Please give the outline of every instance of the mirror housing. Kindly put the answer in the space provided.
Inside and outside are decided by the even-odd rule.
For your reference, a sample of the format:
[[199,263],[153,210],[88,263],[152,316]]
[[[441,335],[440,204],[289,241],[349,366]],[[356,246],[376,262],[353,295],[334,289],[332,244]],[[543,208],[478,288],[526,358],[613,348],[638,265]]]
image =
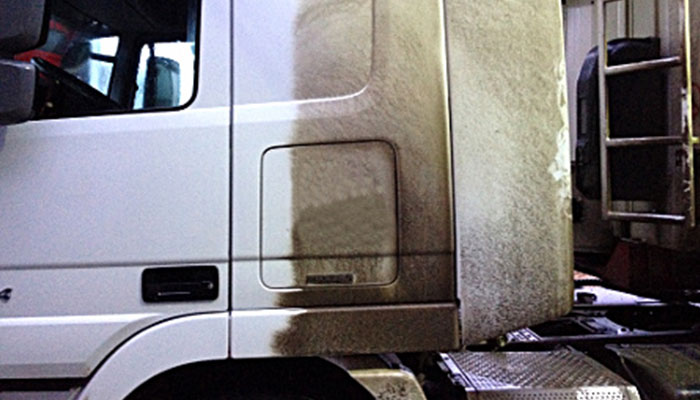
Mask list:
[[11,60],[0,59],[0,125],[9,125],[24,122],[30,119],[32,115],[36,78],[37,75],[35,67],[29,63]]
[[46,38],[48,30],[48,22],[50,17],[47,0],[4,0],[2,3],[2,12],[0,12],[0,55],[9,56],[35,48],[42,45]]
[[152,108],[159,107],[176,107],[180,105],[180,68],[179,63],[171,59],[160,57],[151,57],[148,61],[148,66],[146,74],[145,91],[144,107]]
[[34,96],[36,88],[37,74],[35,67],[29,63],[16,61],[11,59],[13,55],[39,47],[45,42],[47,36],[50,16],[48,0],[3,0],[0,15],[0,125],[7,125],[19,123],[26,121],[32,117]]

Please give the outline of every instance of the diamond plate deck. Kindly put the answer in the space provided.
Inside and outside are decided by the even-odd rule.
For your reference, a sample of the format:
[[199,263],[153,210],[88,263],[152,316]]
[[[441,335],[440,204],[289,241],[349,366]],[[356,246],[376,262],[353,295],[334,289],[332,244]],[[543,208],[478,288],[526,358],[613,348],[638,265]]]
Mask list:
[[640,400],[639,395],[635,387],[614,373],[583,354],[567,350],[559,350],[547,352],[465,352],[443,354],[443,360],[453,374],[458,376],[457,380],[464,384],[468,399],[525,400]]

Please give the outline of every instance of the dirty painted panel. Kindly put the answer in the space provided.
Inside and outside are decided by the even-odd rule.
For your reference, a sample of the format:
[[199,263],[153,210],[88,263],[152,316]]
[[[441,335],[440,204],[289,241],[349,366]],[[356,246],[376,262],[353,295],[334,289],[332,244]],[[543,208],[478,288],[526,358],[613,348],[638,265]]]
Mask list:
[[[692,118],[691,124],[693,133],[696,137],[700,129],[700,118],[698,118],[699,109],[700,83],[700,2],[690,0],[688,4],[690,29],[690,49],[688,56],[691,62],[690,71],[690,79],[692,83],[691,103],[687,112]],[[658,244],[662,247],[683,252],[694,253],[700,252],[700,231],[696,217],[696,226],[693,230],[685,226],[659,226],[659,239]],[[679,211],[683,211],[682,202],[685,195],[683,191],[683,175],[676,168],[672,177],[673,191],[668,199],[679,204]],[[694,154],[695,178],[695,200],[696,216],[700,208],[700,198],[697,191],[700,183],[698,169],[698,148],[696,145]],[[672,31],[670,27],[663,32],[668,35],[669,46],[675,53],[682,43],[677,34],[675,37],[670,35]],[[675,92],[669,89],[670,95],[669,105],[679,106],[677,86]],[[675,27],[679,26],[677,20],[671,20],[668,24]],[[677,123],[680,118],[670,120]],[[675,132],[680,132],[677,128]]]
[[[348,44],[316,39],[317,34],[340,35],[356,22],[342,13],[357,0],[332,2],[301,1],[295,19],[297,33],[293,46],[293,98],[310,100],[278,101],[259,104],[236,104],[233,111],[233,228],[232,241],[234,277],[232,299],[234,309],[412,303],[454,300],[454,280],[452,219],[444,20],[441,0],[410,2],[403,0],[376,0],[371,2],[372,39],[370,48],[363,48],[371,59],[369,79],[353,73],[350,66],[335,62],[334,55],[344,51]],[[326,285],[322,287],[270,288],[259,280],[260,264],[282,260],[271,252],[261,257],[261,248],[266,247],[263,184],[265,153],[281,147],[315,147],[348,142],[386,142],[395,152],[396,221],[392,221],[383,202],[353,202],[342,214],[373,216],[374,222],[385,226],[366,235],[349,235],[341,255],[351,255],[354,270],[391,272],[391,268],[377,267],[376,254],[364,254],[388,251],[386,226],[395,226],[397,241],[391,252],[396,254],[398,275],[391,281],[388,273],[378,278],[385,285]],[[317,261],[338,256],[338,250],[328,246],[340,229],[337,223],[305,223],[319,216],[306,216],[310,199],[315,196],[336,196],[332,191],[309,191],[308,184],[318,178],[317,164],[329,170],[343,171],[334,187],[346,185],[371,170],[386,169],[365,157],[332,158],[319,152],[291,159],[287,181],[292,198],[283,207],[290,209],[288,229],[276,231],[287,234],[282,254],[292,280],[305,282],[305,278],[298,279],[309,267],[318,272],[339,270],[335,264]],[[319,86],[336,97],[314,98]],[[240,40],[257,41],[271,39],[254,35]],[[247,79],[234,69],[234,81]],[[354,94],[345,94],[347,87],[362,89]],[[292,232],[301,232],[304,240],[296,241]],[[331,71],[332,75],[314,74],[320,70]],[[315,15],[319,18],[307,19],[304,15]],[[234,14],[234,25],[241,16]]]
[[[395,152],[387,142],[367,142],[274,148],[263,156],[262,208],[262,280],[268,287],[295,287],[318,284],[387,284],[395,279],[397,272],[396,258],[397,250],[396,187]],[[301,259],[292,263],[291,257]]]
[[353,307],[316,308],[306,309],[293,308],[250,311],[233,311],[231,322],[232,334],[231,351],[233,358],[255,358],[273,355],[296,356],[312,356],[336,354],[376,354],[399,349],[404,352],[455,349],[458,345],[458,325],[457,306],[452,303],[435,303],[429,304]]
[[496,7],[488,6],[486,1],[447,0],[448,45],[454,164],[455,204],[457,231],[458,290],[461,303],[461,319],[464,341],[469,343],[560,315],[570,309],[572,298],[572,237],[570,199],[569,143],[561,10],[559,0],[504,0]]
[[339,305],[360,305],[393,303],[406,304],[414,302],[426,303],[452,301],[455,299],[455,290],[451,267],[453,260],[453,254],[403,256],[399,257],[397,263],[399,272],[395,281],[385,285],[356,285],[350,288],[333,284],[320,288],[289,288],[272,288],[264,286],[264,290],[259,286],[250,283],[260,281],[260,260],[235,261],[235,280],[239,283],[232,292],[232,300],[235,309],[250,309],[280,307],[313,307],[324,304]]

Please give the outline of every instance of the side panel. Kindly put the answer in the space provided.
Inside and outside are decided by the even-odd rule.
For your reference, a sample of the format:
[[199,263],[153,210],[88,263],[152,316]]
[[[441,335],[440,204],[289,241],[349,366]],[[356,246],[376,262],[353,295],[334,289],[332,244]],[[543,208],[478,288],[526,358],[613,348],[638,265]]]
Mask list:
[[200,109],[194,108],[180,111],[118,115],[27,122],[18,126],[0,128],[0,206],[2,210],[0,217],[0,268],[23,268],[166,263],[226,260],[227,221],[221,219],[226,217],[227,181],[228,114],[225,109]]
[[[268,288],[285,288],[337,284],[354,285],[387,285],[397,278],[397,261],[398,239],[397,234],[396,153],[390,143],[379,141],[274,148],[266,152],[262,161],[263,176],[261,245],[264,257],[277,259],[264,259],[261,268],[261,279]],[[280,203],[289,198],[295,198],[291,219],[289,208]],[[290,165],[297,176],[305,176],[289,184],[288,177]],[[362,162],[362,169],[352,168]]]
[[[0,378],[85,377],[122,341],[154,323],[179,315],[228,310],[229,273],[230,107],[230,34],[230,11],[228,3],[203,1],[197,96],[193,104],[183,110],[36,121],[0,129],[0,291],[12,290],[8,300],[0,303]],[[218,268],[221,288],[217,300],[186,303],[145,303],[141,297],[141,273],[150,266],[214,265]]]
[[2,285],[8,284],[13,289],[10,301],[0,304],[3,312],[0,318],[0,330],[2,337],[0,341],[0,378],[87,377],[114,348],[136,333],[162,320],[180,314],[188,314],[226,309],[228,305],[227,292],[228,263],[217,264],[220,279],[219,294],[216,301],[184,303],[157,303],[145,304],[141,298],[141,276],[145,267],[123,267],[49,268],[2,270]]
[[77,400],[102,399],[123,399],[143,383],[159,374],[177,366],[203,361],[222,360],[228,356],[228,313],[214,313],[206,315],[194,316],[180,318],[160,324],[139,334],[127,342],[111,355],[96,373],[78,397]]
[[564,54],[560,2],[556,0],[527,1],[515,0],[501,1],[496,7],[485,1],[447,0],[449,60],[457,231],[458,288],[464,341],[470,343],[560,315],[572,306],[572,245],[570,167]]
[[[234,5],[233,260],[232,298],[233,310],[232,329],[233,357],[317,354],[375,351],[421,350],[456,347],[457,329],[455,297],[444,16],[442,0],[415,1],[395,0],[273,0],[274,7],[258,0],[235,0]],[[376,332],[392,332],[395,326],[409,327],[398,336],[406,340],[389,340]],[[325,334],[312,337],[306,333],[322,330]]]
[[385,353],[394,349],[404,352],[455,349],[458,345],[458,334],[457,307],[452,303],[435,303],[426,305],[403,305],[317,308],[301,309],[284,308],[269,310],[233,311],[231,322],[232,333],[231,342],[232,356],[239,358],[268,357],[272,355],[315,356],[321,354],[370,354]]
[[[239,0],[234,3],[234,108],[233,253],[234,261],[233,300],[234,310],[277,307],[453,301],[452,234],[450,192],[444,29],[441,1],[407,2],[392,0],[312,0],[281,1],[274,11],[256,0]],[[265,73],[279,85],[263,88]],[[329,284],[312,276],[326,274]],[[260,93],[248,83],[257,79]],[[353,279],[337,281],[348,273]],[[274,26],[262,21],[275,20]],[[272,157],[279,152],[287,157]]]

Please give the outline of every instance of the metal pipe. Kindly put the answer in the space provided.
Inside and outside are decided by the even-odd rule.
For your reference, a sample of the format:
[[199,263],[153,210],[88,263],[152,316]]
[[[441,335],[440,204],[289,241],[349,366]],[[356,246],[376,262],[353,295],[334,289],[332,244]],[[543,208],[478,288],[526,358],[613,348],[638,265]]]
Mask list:
[[601,192],[601,212],[603,220],[608,219],[608,214],[611,208],[610,179],[608,160],[608,155],[606,143],[609,138],[608,121],[608,103],[606,73],[607,63],[607,44],[605,18],[605,4],[611,0],[596,0],[597,17],[598,23],[597,27],[598,33],[598,78],[599,100],[599,130],[600,152]]
[[625,212],[613,211],[608,211],[608,218],[610,219],[624,221],[647,222],[653,222],[677,224],[682,224],[686,221],[686,217],[684,215],[668,214],[646,213]]
[[676,67],[682,66],[683,64],[681,57],[675,56],[665,58],[636,62],[620,65],[606,67],[605,72],[608,76],[648,70]]
[[681,145],[685,143],[685,138],[678,136],[659,136],[655,137],[645,137],[623,138],[608,139],[606,142],[607,147],[611,148],[618,147],[648,146],[660,146]]
[[[497,350],[501,351],[535,351],[550,350],[561,346],[574,345],[584,346],[597,345],[622,344],[687,343],[696,343],[700,338],[700,333],[690,330],[671,330],[671,331],[636,333],[622,335],[616,334],[594,334],[570,336],[557,336],[545,337],[540,340],[523,342],[510,342]],[[489,346],[479,345],[467,347],[471,351],[494,351]]]
[[682,58],[685,62],[684,67],[683,79],[684,87],[681,94],[682,98],[683,132],[685,139],[684,148],[686,152],[686,163],[687,173],[684,185],[687,189],[688,199],[687,211],[689,228],[694,228],[696,223],[695,185],[694,156],[694,146],[697,140],[694,136],[693,131],[692,94],[692,70],[690,56],[691,52],[690,27],[690,15],[689,0],[679,0],[681,9],[682,39],[682,45],[681,54]]

